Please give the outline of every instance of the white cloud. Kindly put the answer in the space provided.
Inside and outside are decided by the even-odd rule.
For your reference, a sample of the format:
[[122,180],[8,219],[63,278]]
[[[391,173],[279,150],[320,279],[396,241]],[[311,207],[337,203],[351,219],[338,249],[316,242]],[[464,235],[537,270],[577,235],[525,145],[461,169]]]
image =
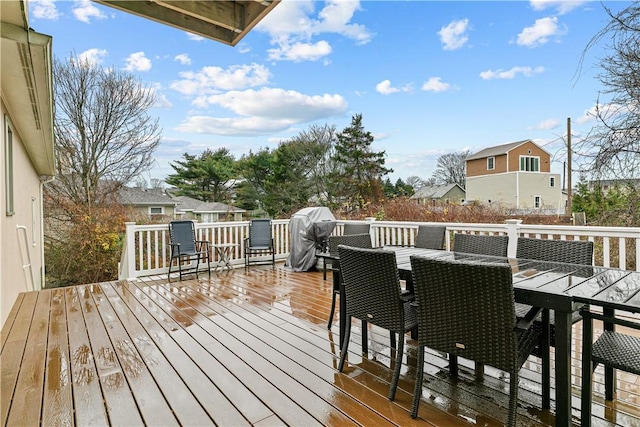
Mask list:
[[221,94],[200,98],[202,105],[217,105],[230,110],[237,114],[245,116],[256,116],[277,119],[281,117],[298,122],[303,122],[323,117],[333,116],[345,112],[347,104],[343,97],[336,94],[332,95],[328,94],[311,96],[295,91],[276,88],[262,88],[258,90],[232,91]]
[[152,64],[150,59],[146,57],[144,52],[137,52],[129,55],[126,59],[126,64],[124,68],[127,71],[137,71],[144,72],[148,71],[152,68]]
[[181,93],[186,95],[207,94],[216,93],[222,90],[235,90],[264,85],[268,83],[270,76],[270,71],[264,66],[256,63],[249,65],[237,65],[231,66],[225,69],[213,66],[204,67],[198,72],[189,71],[178,73],[182,79],[171,84],[171,88]]
[[534,126],[528,128],[531,130],[549,130],[554,129],[561,125],[561,121],[557,119],[548,119],[541,122],[540,122]]
[[517,66],[508,70],[504,70],[500,69],[496,70],[490,70],[484,71],[480,73],[480,77],[484,80],[499,79],[513,79],[519,74],[529,77],[544,72],[544,67],[540,66],[534,68],[528,67]]
[[166,95],[161,91],[163,86],[159,83],[155,83],[148,88],[149,90],[155,98],[155,102],[153,107],[164,109],[170,109],[174,106],[169,100]]
[[210,134],[247,136],[254,135],[263,135],[285,130],[294,125],[313,121],[324,118],[343,114],[347,108],[347,104],[342,96],[335,94],[328,94],[313,96],[305,95],[295,91],[286,91],[282,89],[264,88],[259,90],[233,91],[222,94],[199,98],[197,102],[201,105],[217,105],[234,113],[236,117],[215,117],[200,115],[189,117],[176,129],[183,132],[208,133]]
[[60,14],[55,4],[55,0],[32,0],[28,3],[34,18],[42,19],[55,20],[59,18]]
[[556,10],[559,14],[564,14],[568,13],[584,4],[589,3],[590,0],[569,0],[571,1],[563,0],[531,0],[530,4],[533,9],[537,11],[542,11],[551,8]]
[[183,54],[179,54],[174,57],[174,61],[180,62],[181,64],[186,65],[191,65],[191,60],[188,54],[184,53]]
[[283,42],[276,48],[268,50],[269,59],[276,60],[286,60],[296,62],[305,61],[315,61],[323,58],[331,53],[332,49],[328,42],[322,40],[316,43],[295,43],[289,46],[288,42]]
[[453,21],[445,27],[442,27],[437,34],[440,36],[440,40],[443,45],[443,50],[454,50],[462,47],[468,40],[467,32],[470,28],[468,19],[464,19],[462,20]]
[[382,94],[386,95],[399,92],[401,90],[400,89],[392,87],[391,84],[390,80],[384,80],[376,85],[376,91]]
[[520,34],[518,34],[517,43],[519,45],[529,47],[536,47],[547,43],[552,36],[560,36],[566,34],[566,28],[560,28],[558,25],[558,21],[557,17],[547,17],[536,20],[533,26],[524,28]]
[[328,56],[332,50],[328,42],[324,40],[315,41],[314,37],[324,34],[337,34],[355,40],[357,44],[367,44],[374,35],[365,26],[351,22],[356,11],[361,10],[359,1],[328,0],[314,19],[314,2],[307,0],[283,2],[258,24],[256,30],[268,33],[275,48],[270,50],[270,58],[274,60],[286,60],[290,61],[315,60]]
[[441,92],[449,90],[452,86],[448,83],[441,82],[441,77],[431,77],[422,85],[422,90],[427,91],[437,92]]
[[597,108],[594,104],[590,109],[584,111],[582,115],[575,120],[575,123],[579,125],[590,123],[590,122],[595,121],[595,119],[597,115]]
[[206,40],[204,37],[193,33],[187,32],[186,33],[188,38],[193,41],[198,41],[198,42]]
[[100,19],[105,19],[107,16],[102,13],[99,9],[88,0],[75,0],[75,5],[72,10],[75,17],[79,20],[86,23],[90,23],[91,18]]
[[101,49],[93,48],[80,53],[77,56],[81,61],[90,63],[91,64],[101,64],[108,53],[106,49]]
[[595,121],[598,114],[606,118],[611,118],[618,115],[623,113],[628,110],[629,106],[623,106],[619,104],[605,103],[606,104],[595,105],[588,109],[589,110],[584,111],[583,115],[575,120],[575,123],[580,125],[588,123]]
[[382,81],[376,85],[376,91],[384,95],[388,95],[393,93],[402,92],[410,92],[412,89],[411,84],[408,84],[402,87],[398,88],[391,85],[391,81],[387,79],[387,80]]

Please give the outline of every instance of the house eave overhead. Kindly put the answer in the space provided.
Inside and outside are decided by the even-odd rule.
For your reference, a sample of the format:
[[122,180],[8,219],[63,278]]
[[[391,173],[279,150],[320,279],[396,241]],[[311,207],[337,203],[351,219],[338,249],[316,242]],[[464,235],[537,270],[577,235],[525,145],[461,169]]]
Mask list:
[[14,130],[19,136],[38,175],[55,175],[55,154],[53,132],[53,104],[52,65],[52,40],[50,36],[38,33],[30,29],[27,22],[26,3],[16,1],[1,1],[0,6],[0,15],[1,19],[0,32],[1,37],[0,48],[2,55],[2,72],[0,77],[2,96],[6,103]]
[[98,3],[156,21],[192,33],[230,45],[234,46],[281,1],[279,0],[156,0],[151,1],[129,0],[92,0]]

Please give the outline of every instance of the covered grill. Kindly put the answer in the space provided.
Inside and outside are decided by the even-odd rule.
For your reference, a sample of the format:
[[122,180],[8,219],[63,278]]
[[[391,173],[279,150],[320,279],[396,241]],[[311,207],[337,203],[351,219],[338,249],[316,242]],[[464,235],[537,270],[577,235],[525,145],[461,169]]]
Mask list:
[[289,224],[291,246],[289,255],[286,261],[285,266],[290,268],[294,271],[309,271],[314,269],[317,263],[316,250],[321,249],[324,244],[335,227],[336,223],[335,218],[328,207],[309,207],[296,212],[291,218]]

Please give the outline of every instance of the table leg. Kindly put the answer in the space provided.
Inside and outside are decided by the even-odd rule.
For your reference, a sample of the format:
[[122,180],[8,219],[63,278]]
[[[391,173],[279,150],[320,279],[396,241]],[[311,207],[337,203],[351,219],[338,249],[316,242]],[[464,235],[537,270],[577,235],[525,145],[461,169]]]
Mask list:
[[555,311],[555,364],[556,386],[556,426],[571,426],[572,399],[571,386],[571,346],[572,316],[572,312],[567,312]]
[[[616,389],[616,378],[615,371],[612,367],[606,366],[604,371],[605,377],[605,399],[609,401],[613,400]],[[615,331],[615,325],[612,323],[605,322],[602,328],[606,331]],[[615,310],[610,308],[603,308],[603,314],[606,316],[614,317]]]
[[339,286],[340,291],[339,296],[339,337],[340,349],[342,349],[343,341],[345,335],[346,327],[346,320],[347,316],[346,309],[346,294],[345,287],[340,280],[339,273],[335,271],[332,272],[333,280],[333,286]]

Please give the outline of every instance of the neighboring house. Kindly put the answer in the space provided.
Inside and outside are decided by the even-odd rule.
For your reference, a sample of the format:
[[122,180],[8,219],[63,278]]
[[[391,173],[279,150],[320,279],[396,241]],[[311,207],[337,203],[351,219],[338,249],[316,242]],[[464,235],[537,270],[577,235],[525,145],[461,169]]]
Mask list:
[[550,154],[530,140],[525,140],[487,148],[469,156],[466,160],[466,198],[468,202],[475,201],[482,203],[496,203],[508,208],[513,208],[528,212],[563,214],[565,210],[565,202],[561,192],[561,183],[559,174],[550,173],[551,159]]
[[632,186],[640,189],[640,179],[622,179],[600,180],[593,180],[587,182],[587,188],[592,192],[596,187],[600,187],[603,193],[607,193],[609,191],[613,188],[617,187],[623,189],[628,186]]
[[202,222],[237,221],[241,221],[247,211],[233,206],[218,202],[205,202],[186,196],[172,196],[173,200],[177,202],[176,215],[185,219],[193,219]]
[[53,131],[52,37],[30,30],[26,1],[0,1],[1,66],[0,117],[2,125],[0,152],[0,198],[2,204],[0,226],[0,324],[4,323],[20,291],[40,290],[44,282],[44,267],[42,185],[55,175],[55,157]]
[[162,221],[166,218],[173,219],[176,215],[176,207],[179,203],[169,196],[164,194],[160,191],[140,189],[140,188],[123,187],[119,192],[119,198],[121,203],[129,207],[133,210],[134,216],[136,214],[148,217],[152,220]]
[[420,188],[410,199],[417,200],[420,204],[427,205],[432,205],[452,203],[460,203],[464,201],[466,197],[465,190],[458,184],[444,184],[446,185],[427,186]]

